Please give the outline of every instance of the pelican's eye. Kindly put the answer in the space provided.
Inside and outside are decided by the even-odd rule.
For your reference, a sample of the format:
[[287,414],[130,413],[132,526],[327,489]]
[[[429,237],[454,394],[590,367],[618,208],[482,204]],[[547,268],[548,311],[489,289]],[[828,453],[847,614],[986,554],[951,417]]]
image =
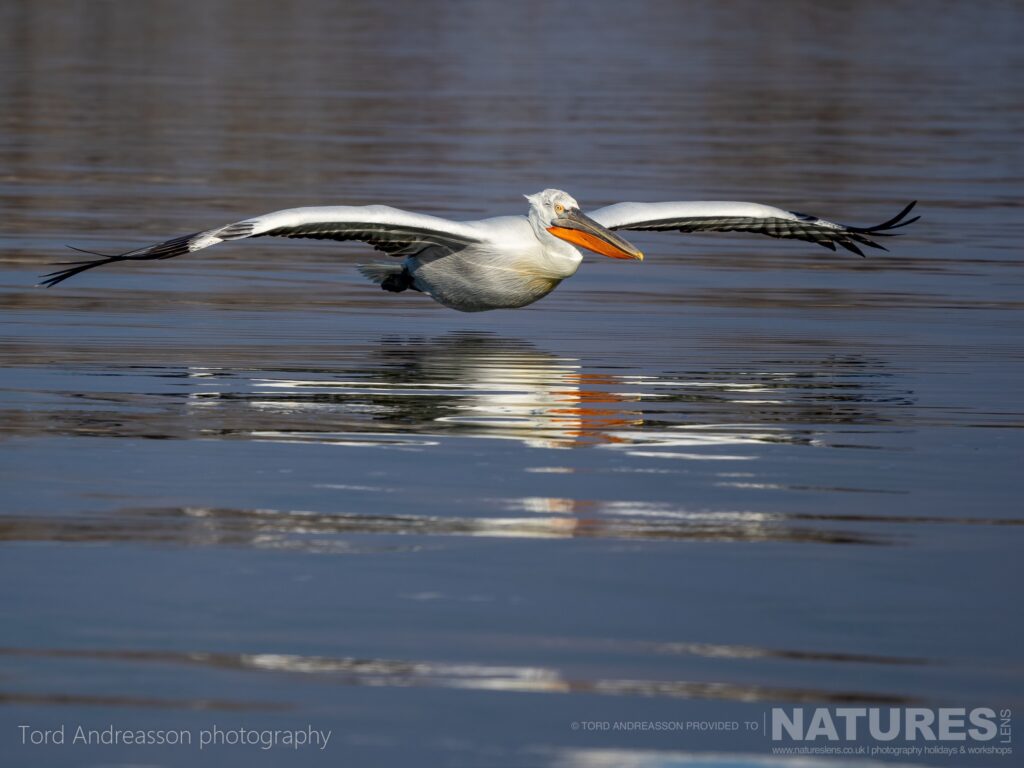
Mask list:
[[565,207],[560,203],[555,203],[554,210],[556,214],[561,215],[565,212]]

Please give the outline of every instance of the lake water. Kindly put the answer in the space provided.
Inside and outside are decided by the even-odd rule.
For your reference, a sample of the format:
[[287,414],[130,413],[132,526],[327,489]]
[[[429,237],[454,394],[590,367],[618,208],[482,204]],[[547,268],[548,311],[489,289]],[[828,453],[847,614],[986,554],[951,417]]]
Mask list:
[[[2,313],[0,412],[0,756],[4,765],[403,765],[606,767],[817,765],[772,755],[771,707],[988,707],[1018,712],[1024,704],[1024,625],[1020,608],[1024,426],[1023,89],[1021,5],[777,2],[670,3],[37,3],[24,0],[0,8],[0,282]],[[174,261],[113,265],[47,290],[32,285],[71,245],[118,251],[289,206],[380,202],[457,219],[526,212],[521,194],[563,187],[590,209],[620,200],[751,199],[862,226],[885,220],[914,198],[923,218],[868,259],[753,235],[633,233],[643,264],[592,257],[552,295],[526,310],[464,316],[418,295],[382,293],[354,270],[369,250],[356,244],[264,240],[229,244]],[[198,745],[202,731],[330,730],[327,746]],[[76,728],[186,730],[192,745],[72,745]],[[876,756],[879,762],[1011,766],[1007,756]],[[21,726],[66,733],[66,744],[24,745]]]

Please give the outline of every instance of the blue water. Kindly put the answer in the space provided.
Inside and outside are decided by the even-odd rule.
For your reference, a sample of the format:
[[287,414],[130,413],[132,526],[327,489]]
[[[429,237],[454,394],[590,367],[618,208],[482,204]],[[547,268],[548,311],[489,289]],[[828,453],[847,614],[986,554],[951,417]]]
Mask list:
[[[410,3],[336,5],[314,0],[285,7],[246,3],[7,3],[0,11],[0,281],[3,333],[0,343],[0,760],[6,765],[291,765],[612,766],[864,764],[776,755],[763,729],[773,707],[1021,707],[1023,630],[1019,608],[1024,393],[1021,102],[1020,7],[896,3]],[[550,296],[526,310],[463,316],[413,294],[383,294],[353,269],[368,253],[358,245],[269,239],[227,245],[167,262],[113,265],[46,291],[32,286],[67,244],[117,251],[293,205],[384,203],[458,219],[526,211],[521,194],[562,187],[591,209],[617,200],[747,199],[860,225],[882,222],[915,198],[923,218],[868,259],[751,235],[631,233],[648,258],[640,265],[594,257]],[[89,729],[267,730],[330,730],[327,746],[71,744],[77,726]],[[737,731],[625,728],[635,722],[739,723]],[[66,733],[65,745],[23,743],[20,726]],[[878,757],[881,762],[952,766],[947,756]],[[963,756],[955,764],[1009,766],[1012,756]]]

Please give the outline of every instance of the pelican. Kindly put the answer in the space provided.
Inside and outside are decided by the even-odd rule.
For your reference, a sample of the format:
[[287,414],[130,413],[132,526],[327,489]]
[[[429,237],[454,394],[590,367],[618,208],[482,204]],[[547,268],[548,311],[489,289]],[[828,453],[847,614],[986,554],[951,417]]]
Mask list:
[[88,269],[119,261],[165,259],[201,250],[226,241],[268,236],[361,241],[394,257],[403,257],[401,262],[357,265],[362,274],[388,292],[419,291],[448,308],[468,312],[524,307],[544,297],[577,271],[583,257],[579,247],[615,259],[643,260],[643,254],[614,230],[669,231],[741,231],[808,241],[835,250],[838,245],[863,257],[860,245],[886,250],[873,239],[919,219],[906,217],[917,201],[883,224],[865,228],[838,224],[810,215],[747,202],[696,202],[618,203],[584,214],[576,200],[564,191],[548,189],[526,197],[530,205],[527,215],[458,222],[383,205],[312,207],[287,209],[172,239],[152,246],[113,255],[72,248],[102,258],[80,262],[43,276],[42,285],[53,286]]

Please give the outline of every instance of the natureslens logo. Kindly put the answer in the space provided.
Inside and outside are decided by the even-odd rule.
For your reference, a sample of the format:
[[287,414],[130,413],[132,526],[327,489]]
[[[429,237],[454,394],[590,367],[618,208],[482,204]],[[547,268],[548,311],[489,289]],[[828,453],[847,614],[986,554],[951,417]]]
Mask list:
[[772,740],[847,742],[875,741],[880,742],[978,742],[1009,745],[1012,739],[1011,710],[980,707],[970,709],[959,707],[925,708],[920,707],[888,708],[849,707],[823,708],[794,707],[790,709],[775,707],[770,712],[770,732]]

